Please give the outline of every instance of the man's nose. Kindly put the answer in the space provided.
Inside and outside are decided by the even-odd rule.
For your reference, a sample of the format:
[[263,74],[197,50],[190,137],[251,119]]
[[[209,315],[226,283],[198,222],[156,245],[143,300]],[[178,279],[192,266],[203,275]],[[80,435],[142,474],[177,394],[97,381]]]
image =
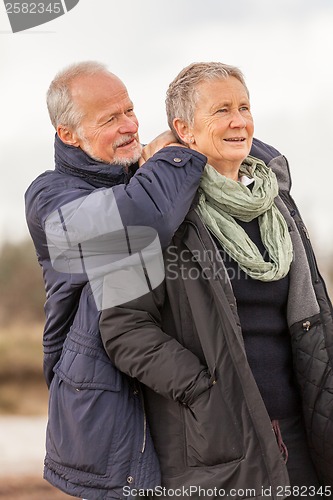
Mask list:
[[122,134],[133,134],[137,133],[138,129],[138,124],[137,119],[133,117],[129,117],[125,115],[122,118],[122,120],[119,128],[119,132]]

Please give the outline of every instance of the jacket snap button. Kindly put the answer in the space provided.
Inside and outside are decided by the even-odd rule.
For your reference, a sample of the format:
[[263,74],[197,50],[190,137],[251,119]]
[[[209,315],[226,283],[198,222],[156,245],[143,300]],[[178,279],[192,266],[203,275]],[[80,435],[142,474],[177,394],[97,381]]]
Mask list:
[[305,321],[302,326],[303,326],[304,331],[308,332],[311,326],[311,325],[310,321]]
[[128,476],[130,477],[127,477],[127,482],[130,484],[134,482],[134,478],[132,476]]
[[183,160],[182,159],[177,157],[173,159],[174,162],[179,163]]

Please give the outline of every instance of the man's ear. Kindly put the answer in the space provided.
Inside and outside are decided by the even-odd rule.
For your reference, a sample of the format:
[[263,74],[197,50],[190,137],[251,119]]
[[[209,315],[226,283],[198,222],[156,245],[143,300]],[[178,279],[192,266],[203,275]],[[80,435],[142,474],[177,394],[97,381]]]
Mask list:
[[173,125],[179,137],[183,142],[189,146],[194,143],[192,129],[183,120],[176,118],[175,118],[173,122]]
[[65,144],[70,145],[75,147],[79,147],[80,146],[80,142],[79,138],[77,134],[67,127],[60,124],[57,128],[57,133],[59,137]]

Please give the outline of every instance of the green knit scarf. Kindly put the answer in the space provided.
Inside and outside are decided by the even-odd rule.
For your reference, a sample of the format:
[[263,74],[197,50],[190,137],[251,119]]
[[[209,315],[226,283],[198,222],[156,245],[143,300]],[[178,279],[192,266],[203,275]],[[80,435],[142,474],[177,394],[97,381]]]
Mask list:
[[[293,255],[292,243],[285,219],[275,205],[274,200],[278,193],[278,186],[275,174],[260,159],[248,156],[240,166],[240,174],[255,179],[252,191],[243,184],[227,178],[216,171],[211,165],[207,164],[201,180],[199,202],[197,209],[204,223],[217,238],[228,255],[237,262],[241,269],[252,278],[262,281],[277,281],[288,274]],[[265,262],[257,247],[248,236],[241,226],[236,222],[235,218],[245,222],[258,218],[261,238],[264,246],[268,252],[271,261]]]

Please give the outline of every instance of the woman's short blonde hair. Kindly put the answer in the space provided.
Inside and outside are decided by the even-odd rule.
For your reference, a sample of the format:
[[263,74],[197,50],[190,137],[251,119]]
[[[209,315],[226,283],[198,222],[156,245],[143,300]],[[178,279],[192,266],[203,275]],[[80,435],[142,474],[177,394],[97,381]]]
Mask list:
[[180,119],[190,126],[193,126],[195,109],[197,104],[198,98],[197,86],[201,83],[209,80],[220,79],[225,79],[229,77],[235,77],[242,83],[249,97],[249,92],[245,83],[244,77],[239,68],[218,62],[200,62],[198,63],[193,63],[183,69],[169,85],[166,96],[166,108],[168,123],[170,128],[179,140],[180,139],[173,125],[174,118]]

